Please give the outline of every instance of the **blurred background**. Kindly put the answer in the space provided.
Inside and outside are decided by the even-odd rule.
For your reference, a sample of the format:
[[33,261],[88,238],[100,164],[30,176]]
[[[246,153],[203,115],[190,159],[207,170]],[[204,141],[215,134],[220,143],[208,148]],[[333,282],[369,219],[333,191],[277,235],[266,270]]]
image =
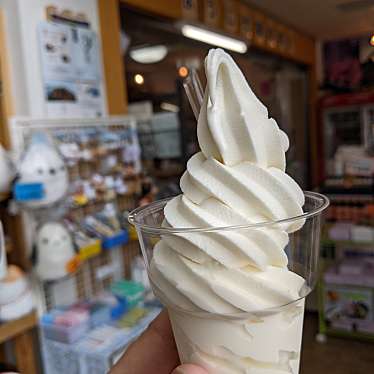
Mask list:
[[322,192],[329,196],[331,204],[324,218],[321,242],[320,280],[317,288],[307,300],[301,368],[301,373],[370,373],[373,367],[374,309],[374,0],[327,0],[323,1],[263,0],[0,0],[0,217],[4,231],[1,235],[0,290],[0,369],[18,371],[22,373],[106,373],[133,338],[137,337],[158,313],[160,306],[151,293],[135,234],[127,222],[127,213],[137,206],[180,193],[179,180],[190,156],[199,150],[196,135],[196,121],[182,83],[196,72],[205,88],[204,59],[209,49],[218,46],[229,52],[240,67],[252,88],[290,139],[286,170],[304,189]]

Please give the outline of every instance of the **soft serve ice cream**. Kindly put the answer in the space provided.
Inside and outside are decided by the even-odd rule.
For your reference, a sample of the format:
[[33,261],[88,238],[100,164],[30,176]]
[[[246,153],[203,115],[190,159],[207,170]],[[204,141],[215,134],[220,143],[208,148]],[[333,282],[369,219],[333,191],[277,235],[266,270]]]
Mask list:
[[[217,230],[197,232],[182,232],[172,235],[164,235],[156,245],[150,271],[150,277],[156,292],[168,306],[181,361],[200,364],[212,374],[235,373],[268,374],[297,373],[299,364],[304,304],[301,293],[304,286],[304,279],[287,268],[288,261],[285,249],[289,241],[289,234],[303,227],[303,220],[273,226],[239,230]],[[285,219],[303,214],[304,195],[297,183],[285,173],[286,162],[285,155],[289,145],[287,135],[280,130],[275,120],[268,117],[268,111],[255,95],[232,58],[220,49],[210,50],[205,62],[207,85],[198,121],[198,138],[201,151],[190,158],[180,184],[183,193],[169,201],[164,210],[165,217],[164,226],[178,228],[219,228]]]

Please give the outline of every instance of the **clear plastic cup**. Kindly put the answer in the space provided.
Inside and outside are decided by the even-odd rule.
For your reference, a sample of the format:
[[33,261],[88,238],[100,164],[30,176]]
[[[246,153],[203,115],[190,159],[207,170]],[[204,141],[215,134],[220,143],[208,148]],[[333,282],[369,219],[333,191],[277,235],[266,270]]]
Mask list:
[[[317,281],[320,237],[321,215],[330,202],[325,196],[312,192],[305,192],[305,202],[302,215],[278,221],[272,221],[242,226],[195,228],[171,228],[162,226],[164,219],[164,208],[169,199],[162,200],[134,210],[129,216],[129,220],[136,228],[151,284],[154,292],[168,310],[181,362],[198,364],[203,367],[211,374],[241,373],[262,374],[297,374],[299,369],[305,297],[312,291]],[[238,234],[254,237],[260,232],[270,234],[270,230],[288,232],[288,242],[284,250],[288,259],[288,269],[302,277],[296,296],[283,302],[281,297],[272,300],[270,307],[256,307],[233,313],[224,313],[208,312],[192,303],[184,303],[185,297],[181,299],[179,290],[170,287],[170,279],[165,286],[165,278],[159,277],[152,266],[155,246],[159,241],[181,243],[178,254],[183,256],[183,244],[186,239],[191,243],[197,243],[201,238],[228,237]],[[268,296],[271,291],[261,283],[248,283],[250,295],[254,294],[254,298]],[[203,287],[210,289],[215,288],[214,281]],[[282,283],[282,278],[273,278],[269,281]],[[188,300],[195,300],[192,294]],[[182,282],[178,287],[184,287]]]

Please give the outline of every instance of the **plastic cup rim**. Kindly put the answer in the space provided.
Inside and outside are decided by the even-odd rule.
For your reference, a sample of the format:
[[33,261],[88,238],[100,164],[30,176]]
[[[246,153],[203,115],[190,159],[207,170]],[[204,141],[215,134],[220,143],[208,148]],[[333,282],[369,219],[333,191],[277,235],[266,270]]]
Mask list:
[[[198,318],[223,318],[236,320],[239,319],[247,319],[254,315],[267,315],[276,314],[283,311],[291,306],[299,303],[303,300],[313,291],[314,287],[309,289],[307,293],[287,302],[286,303],[262,308],[245,311],[241,311],[232,313],[217,313],[199,309],[193,310],[184,309],[177,305],[169,301],[165,295],[160,295],[163,293],[154,281],[149,272],[148,274],[151,282],[152,288],[158,298],[166,309],[171,310],[177,313],[189,315]],[[158,292],[161,291],[161,294]]]
[[249,229],[258,229],[270,226],[275,226],[281,224],[288,224],[300,220],[305,220],[321,214],[329,205],[329,199],[324,195],[316,192],[308,191],[304,191],[304,196],[319,202],[318,206],[311,210],[302,214],[296,216],[278,220],[272,220],[256,223],[240,225],[234,225],[219,227],[199,227],[185,228],[163,227],[141,223],[137,218],[142,213],[148,211],[151,213],[159,210],[160,206],[165,206],[165,203],[174,197],[170,197],[153,202],[144,206],[139,207],[130,212],[128,219],[129,223],[133,225],[138,230],[151,234],[165,235],[170,234],[193,233],[215,232],[220,231],[231,231]]

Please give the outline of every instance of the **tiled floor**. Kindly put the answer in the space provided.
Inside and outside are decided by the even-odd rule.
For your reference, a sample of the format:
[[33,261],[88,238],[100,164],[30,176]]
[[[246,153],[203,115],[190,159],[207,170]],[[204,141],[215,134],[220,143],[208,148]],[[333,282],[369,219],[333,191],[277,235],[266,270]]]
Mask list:
[[315,337],[317,330],[317,315],[308,313],[305,317],[303,347],[301,366],[301,374],[367,374],[374,373],[374,344],[352,340],[331,338],[329,336],[326,344],[317,343]]

